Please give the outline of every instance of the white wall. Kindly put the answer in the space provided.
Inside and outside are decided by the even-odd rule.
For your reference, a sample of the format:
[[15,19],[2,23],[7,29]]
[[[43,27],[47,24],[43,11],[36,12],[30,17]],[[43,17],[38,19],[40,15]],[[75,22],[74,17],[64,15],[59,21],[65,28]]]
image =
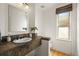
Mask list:
[[77,54],[79,57],[79,4],[77,4]]
[[0,25],[1,35],[3,36],[7,35],[8,29],[8,14],[7,16],[8,12],[8,5],[6,4],[0,4]]
[[[42,11],[42,17],[41,17],[40,19],[38,18],[38,21],[37,21],[37,19],[35,19],[36,21],[38,22],[37,24],[38,24],[39,26],[38,27],[40,27],[40,30],[39,31],[42,30],[41,33],[42,33],[42,36],[47,36],[47,37],[50,37],[52,39],[50,40],[50,47],[52,47],[58,49],[59,51],[62,51],[68,54],[76,55],[76,4],[73,4],[73,11],[72,11],[72,21],[71,21],[71,39],[72,39],[72,41],[64,41],[64,40],[58,40],[56,39],[56,11],[55,10],[56,10],[56,8],[61,7],[61,6],[67,5],[67,4],[57,4],[53,6],[48,9],[46,9],[46,10]],[[38,16],[40,15],[40,13],[38,13],[39,15]],[[40,23],[41,25],[39,25]],[[40,20],[41,19],[41,21]],[[42,19],[41,18],[42,18]],[[41,27],[42,26],[42,27]]]
[[38,4],[35,4],[35,26],[39,29],[35,32],[38,33],[39,36],[44,34],[43,33],[42,30],[43,32],[43,28],[42,24],[43,26],[42,17],[43,17],[42,12],[38,7]]
[[72,13],[71,26],[71,34],[72,46],[72,55],[77,55],[77,4],[73,4],[73,9]]

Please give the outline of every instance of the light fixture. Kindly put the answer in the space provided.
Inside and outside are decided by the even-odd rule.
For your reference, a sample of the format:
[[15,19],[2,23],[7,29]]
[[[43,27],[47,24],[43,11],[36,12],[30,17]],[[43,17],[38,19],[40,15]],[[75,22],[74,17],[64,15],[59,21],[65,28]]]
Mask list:
[[19,3],[18,6],[24,9],[29,9],[29,4],[27,3]]
[[23,5],[25,9],[29,9],[29,5],[27,3],[23,3]]

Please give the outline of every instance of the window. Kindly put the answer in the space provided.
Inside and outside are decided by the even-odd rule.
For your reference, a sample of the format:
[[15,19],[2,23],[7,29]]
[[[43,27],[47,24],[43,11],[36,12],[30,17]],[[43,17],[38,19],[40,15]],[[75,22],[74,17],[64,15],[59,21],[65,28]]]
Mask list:
[[[66,40],[70,40],[70,25],[71,15],[72,5],[71,4],[63,7],[61,7],[56,10],[57,18],[57,22],[56,25],[57,23],[56,27],[57,25],[56,35],[57,33],[56,37],[57,39]],[[70,7],[69,8],[69,6],[70,6]]]
[[69,28],[70,24],[70,12],[67,12],[63,13],[57,14],[57,39],[61,39],[65,40],[69,39],[69,30],[70,26]]

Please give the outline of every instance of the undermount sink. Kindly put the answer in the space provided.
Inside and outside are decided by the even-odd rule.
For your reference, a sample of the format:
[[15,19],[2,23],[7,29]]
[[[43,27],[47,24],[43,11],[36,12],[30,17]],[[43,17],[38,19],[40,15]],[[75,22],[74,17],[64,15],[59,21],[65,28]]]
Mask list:
[[26,43],[31,41],[33,39],[31,38],[24,38],[16,40],[12,41],[15,43]]

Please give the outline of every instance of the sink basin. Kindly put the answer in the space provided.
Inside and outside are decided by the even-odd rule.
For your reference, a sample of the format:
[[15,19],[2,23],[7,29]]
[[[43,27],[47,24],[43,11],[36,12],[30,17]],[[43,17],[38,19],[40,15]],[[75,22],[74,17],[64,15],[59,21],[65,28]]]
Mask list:
[[32,38],[23,38],[21,39],[15,40],[12,42],[17,43],[26,43],[32,40]]

